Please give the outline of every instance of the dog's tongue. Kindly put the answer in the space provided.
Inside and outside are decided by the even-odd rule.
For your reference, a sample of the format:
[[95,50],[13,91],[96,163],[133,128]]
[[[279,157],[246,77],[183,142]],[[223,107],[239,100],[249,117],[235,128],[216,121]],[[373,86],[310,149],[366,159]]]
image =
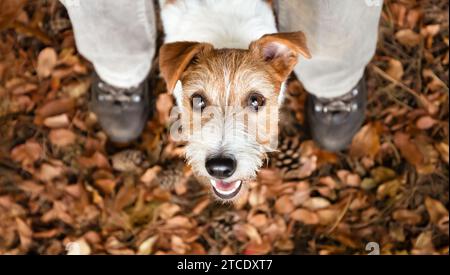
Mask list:
[[237,182],[232,182],[216,181],[216,188],[221,190],[222,191],[229,191],[235,189]]

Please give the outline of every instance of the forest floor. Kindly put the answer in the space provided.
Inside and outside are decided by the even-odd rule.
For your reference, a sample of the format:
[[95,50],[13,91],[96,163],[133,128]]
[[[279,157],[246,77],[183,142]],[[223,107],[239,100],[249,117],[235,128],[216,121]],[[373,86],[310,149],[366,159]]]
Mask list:
[[367,69],[369,101],[364,125],[347,151],[337,154],[322,151],[309,138],[304,124],[303,107],[306,95],[297,80],[290,81],[284,111],[279,153],[274,154],[245,194],[234,205],[215,202],[208,187],[199,184],[183,161],[183,145],[174,143],[168,135],[169,111],[173,102],[155,68],[151,76],[156,111],[139,140],[127,145],[111,144],[98,126],[95,115],[87,110],[87,102],[92,66],[76,52],[72,29],[64,7],[57,1],[15,1],[0,1],[0,254],[63,254],[74,244],[85,254],[368,254],[368,243],[376,242],[383,254],[449,254],[449,92],[448,87],[449,39],[449,5],[447,0],[385,0],[379,31],[377,52]]

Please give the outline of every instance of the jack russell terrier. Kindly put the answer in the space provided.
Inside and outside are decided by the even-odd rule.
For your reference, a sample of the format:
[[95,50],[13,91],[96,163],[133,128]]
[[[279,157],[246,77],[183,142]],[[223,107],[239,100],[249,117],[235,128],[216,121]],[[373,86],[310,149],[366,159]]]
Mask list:
[[267,153],[276,150],[278,138],[278,111],[282,102],[285,83],[297,62],[299,55],[311,58],[303,32],[277,33],[275,18],[270,2],[266,0],[160,0],[161,16],[165,33],[165,44],[160,48],[159,62],[161,74],[167,84],[168,91],[174,94],[181,116],[181,124],[186,142],[186,158],[199,180],[210,185],[215,195],[220,199],[226,201],[234,200],[250,180],[254,179],[263,162],[267,157]]

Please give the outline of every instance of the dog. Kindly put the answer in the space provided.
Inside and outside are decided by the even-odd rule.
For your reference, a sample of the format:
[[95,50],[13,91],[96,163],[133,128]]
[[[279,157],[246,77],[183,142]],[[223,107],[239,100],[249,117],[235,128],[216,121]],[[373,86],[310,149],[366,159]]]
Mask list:
[[197,178],[202,182],[210,185],[217,198],[224,201],[234,201],[243,189],[248,187],[246,183],[254,179],[267,158],[267,153],[275,151],[278,139],[278,112],[283,100],[285,83],[298,61],[300,55],[311,58],[303,32],[278,33],[273,9],[270,1],[264,0],[160,0],[161,17],[165,34],[165,44],[160,48],[159,59],[160,72],[166,83],[168,91],[174,95],[181,117],[180,123],[186,143],[186,158]]

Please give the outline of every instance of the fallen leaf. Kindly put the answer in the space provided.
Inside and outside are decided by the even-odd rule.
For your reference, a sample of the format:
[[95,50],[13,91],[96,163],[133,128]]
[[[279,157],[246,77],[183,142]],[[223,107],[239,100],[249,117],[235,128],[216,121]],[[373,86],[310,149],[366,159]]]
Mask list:
[[402,79],[404,72],[402,62],[396,59],[390,58],[388,62],[388,67],[386,71],[386,73],[394,79],[398,81],[399,81]]
[[320,220],[319,216],[315,213],[311,211],[304,209],[298,209],[291,213],[290,217],[294,220],[299,221],[307,225],[314,225],[319,223],[321,221]]
[[46,103],[36,111],[36,114],[44,119],[48,117],[57,115],[69,112],[73,110],[75,106],[75,102],[73,99],[69,98],[62,98],[58,99],[52,100]]
[[400,209],[395,211],[394,211],[393,215],[392,213],[393,218],[397,221],[411,225],[415,225],[421,222],[422,219],[420,215],[413,211],[406,209]]
[[2,31],[6,28],[15,20],[22,10],[23,6],[28,2],[25,0],[9,0],[5,1],[0,1],[0,31]]
[[144,241],[139,245],[137,253],[139,255],[150,255],[153,251],[154,244],[155,244],[158,238],[158,236],[157,235],[149,238]]
[[78,161],[82,167],[89,168],[93,168],[95,167],[108,169],[110,166],[108,159],[101,153],[97,151],[90,157],[85,157],[81,156],[78,160]]
[[396,132],[394,136],[394,143],[399,149],[403,157],[411,164],[417,167],[423,163],[424,161],[424,157],[419,149],[416,144],[415,144],[410,140],[410,136],[407,134],[400,132]]
[[426,130],[431,128],[438,122],[430,116],[421,116],[416,122],[416,127],[421,130]]
[[16,218],[17,230],[19,234],[20,242],[21,247],[26,251],[30,248],[32,241],[32,231],[30,227],[26,222],[19,218]]
[[171,247],[173,251],[179,254],[185,254],[189,247],[185,243],[181,237],[174,235],[172,235],[171,238]]
[[243,252],[244,255],[263,255],[268,254],[271,250],[271,244],[265,241],[259,244],[257,243],[250,243],[248,244]]
[[48,182],[53,180],[54,179],[59,177],[62,176],[63,172],[63,168],[59,166],[55,166],[47,163],[43,163],[45,164],[42,164],[37,175],[36,175],[38,179],[44,182]]
[[377,155],[380,149],[380,138],[378,133],[377,128],[373,123],[368,123],[360,129],[360,130],[353,138],[350,150],[350,155],[354,157],[359,157],[368,156],[373,158]]
[[159,166],[154,166],[154,167],[147,169],[145,173],[141,176],[140,180],[144,183],[146,184],[150,184],[156,178],[158,174],[161,170],[161,167]]
[[439,201],[426,196],[425,201],[425,205],[428,213],[430,217],[430,221],[435,224],[437,224],[443,217],[448,216],[449,216],[449,213],[445,206]]
[[330,202],[327,199],[319,197],[313,197],[304,202],[303,206],[309,209],[314,210],[322,209],[327,207],[330,206]]
[[12,149],[11,153],[11,157],[14,161],[22,163],[22,166],[27,166],[32,164],[42,158],[43,154],[43,151],[41,145],[31,138],[30,140],[28,140],[23,144],[17,146]]
[[435,145],[435,146],[438,151],[440,155],[442,160],[448,164],[449,164],[449,145],[446,143],[442,142]]
[[57,63],[58,57],[56,52],[53,48],[49,47],[47,47],[40,52],[38,56],[37,67],[36,71],[37,71],[38,76],[41,78],[45,78],[50,76],[53,71],[53,70]]
[[66,129],[52,129],[49,134],[48,136],[51,143],[56,146],[61,147],[62,147],[74,144],[76,139],[76,135],[70,130]]
[[70,123],[69,118],[67,114],[62,114],[60,115],[44,118],[44,125],[50,128],[63,128],[68,127]]
[[82,238],[72,242],[71,242],[66,245],[67,255],[90,255],[91,253],[91,249],[88,243]]
[[294,209],[294,205],[290,197],[291,196],[286,195],[281,197],[276,201],[275,205],[275,209],[278,213],[283,214],[287,214],[293,211]]
[[421,39],[421,35],[417,33],[410,29],[403,29],[405,30],[401,30],[396,33],[395,32],[395,37],[400,43],[401,44],[408,47],[414,47],[418,45],[420,43]]

